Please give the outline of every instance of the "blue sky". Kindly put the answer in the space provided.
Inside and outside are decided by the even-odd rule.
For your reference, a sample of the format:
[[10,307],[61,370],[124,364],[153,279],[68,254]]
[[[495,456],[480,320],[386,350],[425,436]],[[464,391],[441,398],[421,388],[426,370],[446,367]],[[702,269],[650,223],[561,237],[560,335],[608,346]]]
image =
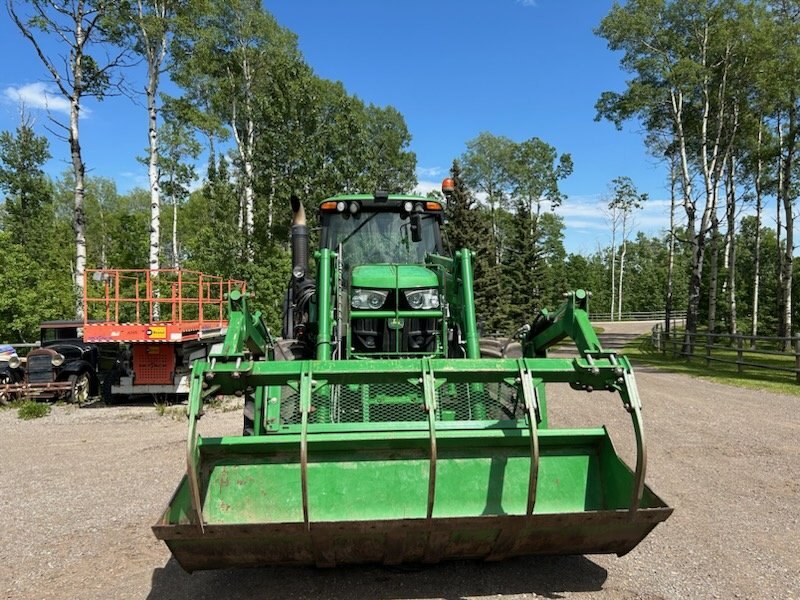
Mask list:
[[[593,29],[610,8],[611,0],[545,0],[423,1],[387,2],[371,0],[267,0],[264,5],[286,27],[297,33],[305,59],[321,77],[342,81],[347,89],[367,102],[395,106],[405,117],[411,133],[421,189],[438,185],[454,158],[463,153],[466,142],[484,130],[519,141],[535,136],[572,155],[576,170],[561,186],[568,197],[560,211],[567,223],[566,244],[569,251],[592,252],[609,241],[608,230],[601,210],[610,180],[623,174],[632,177],[640,190],[650,195],[649,206],[636,217],[640,229],[652,234],[665,229],[668,218],[668,193],[665,168],[645,153],[640,130],[632,123],[619,133],[610,123],[594,121],[594,105],[602,90],[623,90],[625,75],[619,68],[619,57],[607,49],[604,41],[593,34]],[[89,173],[115,179],[121,192],[147,183],[145,167],[136,161],[147,145],[145,108],[124,97],[86,101],[88,113],[81,123],[82,144]],[[21,37],[4,13],[0,17],[0,51],[5,58],[0,81],[0,129],[14,129],[18,121],[20,97],[24,99],[41,133],[46,133],[47,111],[38,108],[46,97],[52,115],[64,118],[62,100],[48,93],[47,75],[29,43]],[[68,168],[68,144],[52,139],[49,172],[55,175]],[[142,66],[130,70],[129,78],[141,81]]]

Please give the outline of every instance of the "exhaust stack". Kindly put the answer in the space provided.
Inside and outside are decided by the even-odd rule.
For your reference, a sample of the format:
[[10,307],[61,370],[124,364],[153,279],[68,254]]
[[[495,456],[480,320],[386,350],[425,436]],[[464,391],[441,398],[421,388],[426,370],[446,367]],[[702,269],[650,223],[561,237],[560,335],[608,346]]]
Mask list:
[[298,197],[293,194],[290,199],[293,216],[291,230],[292,256],[292,275],[296,284],[304,278],[308,268],[308,234],[305,210],[302,203]]

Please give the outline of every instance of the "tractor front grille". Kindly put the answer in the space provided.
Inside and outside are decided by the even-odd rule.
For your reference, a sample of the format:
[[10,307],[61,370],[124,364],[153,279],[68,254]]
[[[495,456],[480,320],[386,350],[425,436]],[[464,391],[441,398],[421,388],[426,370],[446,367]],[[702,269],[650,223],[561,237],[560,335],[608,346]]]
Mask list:
[[[436,318],[404,318],[401,329],[394,329],[389,326],[389,318],[354,318],[351,323],[352,338],[350,344],[355,354],[386,355],[404,355],[409,356],[435,353],[437,348],[437,339],[441,326],[441,320]],[[413,310],[401,292],[398,307],[394,294],[390,294],[381,310]]]

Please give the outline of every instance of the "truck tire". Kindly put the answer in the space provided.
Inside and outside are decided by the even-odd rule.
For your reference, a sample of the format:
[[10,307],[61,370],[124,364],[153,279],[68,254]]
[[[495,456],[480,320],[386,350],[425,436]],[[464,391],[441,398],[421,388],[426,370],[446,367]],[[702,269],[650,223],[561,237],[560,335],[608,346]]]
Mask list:
[[70,390],[68,393],[67,401],[81,405],[87,403],[90,397],[91,382],[91,378],[88,372],[84,371],[81,373],[70,375],[68,379],[70,386]]
[[118,361],[107,374],[103,377],[101,387],[101,397],[104,403],[108,406],[115,404],[121,397],[120,395],[112,393],[112,385],[119,383],[121,369]]
[[[5,406],[17,399],[17,394],[13,392],[7,392],[0,390],[0,405]],[[0,385],[9,384],[14,383],[11,376],[5,373],[0,375]]]

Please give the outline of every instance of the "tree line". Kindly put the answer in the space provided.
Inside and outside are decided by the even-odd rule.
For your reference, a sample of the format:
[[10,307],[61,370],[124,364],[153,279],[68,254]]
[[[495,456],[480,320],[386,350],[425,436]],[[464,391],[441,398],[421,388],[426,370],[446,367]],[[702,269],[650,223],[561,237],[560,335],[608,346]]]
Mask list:
[[[794,303],[794,232],[798,177],[798,114],[800,89],[800,4],[797,0],[631,0],[623,5],[615,4],[595,32],[607,41],[610,49],[621,53],[620,65],[629,75],[625,90],[603,92],[597,103],[597,119],[608,119],[618,126],[631,119],[645,127],[647,147],[668,166],[673,198],[673,211],[683,212],[686,225],[674,241],[690,253],[686,332],[694,334],[703,319],[711,332],[722,327],[735,335],[743,324],[750,335],[763,331],[760,317],[764,309],[776,318],[776,333],[780,336],[790,335],[796,318]],[[735,242],[745,223],[737,218],[746,206],[755,212],[752,279],[737,279],[740,246]],[[768,258],[762,249],[765,199],[775,198],[775,254]],[[776,306],[761,305],[761,286],[777,276]],[[742,315],[740,285],[752,286],[749,313]],[[692,351],[692,336],[685,336],[684,351]],[[766,271],[766,260],[777,262],[775,271]],[[676,305],[668,292],[667,310]]]

